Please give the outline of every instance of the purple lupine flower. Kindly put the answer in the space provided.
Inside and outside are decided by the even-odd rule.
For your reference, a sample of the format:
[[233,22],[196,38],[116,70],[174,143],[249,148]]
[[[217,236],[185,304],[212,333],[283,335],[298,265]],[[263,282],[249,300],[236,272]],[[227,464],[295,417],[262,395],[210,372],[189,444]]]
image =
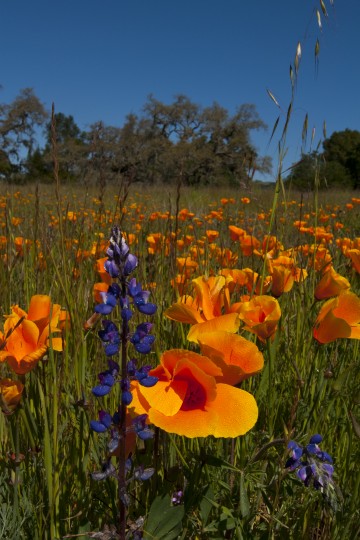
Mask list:
[[155,385],[158,381],[158,377],[149,375],[149,371],[153,368],[149,365],[147,365],[140,367],[142,368],[137,369],[137,359],[131,359],[127,365],[127,373],[131,379],[136,380],[143,386],[147,387],[151,387]]
[[140,439],[145,440],[152,438],[153,438],[154,434],[154,432],[150,429],[148,427],[146,422],[147,418],[147,414],[142,414],[133,419],[132,422],[133,429],[137,435]]
[[[125,409],[131,402],[133,398],[131,391],[131,380],[136,380],[144,386],[153,386],[159,379],[149,375],[152,366],[145,366],[137,368],[135,359],[128,361],[126,373],[120,372],[119,365],[110,358],[119,353],[122,344],[121,354],[127,354],[125,345],[128,341],[132,342],[137,352],[144,354],[150,352],[155,338],[151,333],[152,324],[148,322],[140,323],[131,335],[128,323],[133,315],[133,305],[141,313],[148,315],[153,315],[157,309],[156,305],[149,302],[150,292],[142,290],[142,286],[133,279],[128,278],[138,265],[138,258],[132,254],[119,228],[114,226],[111,233],[110,244],[106,252],[108,258],[103,267],[113,279],[117,279],[119,283],[112,283],[106,292],[101,293],[102,303],[96,306],[95,310],[98,315],[109,315],[119,304],[122,323],[120,332],[114,321],[102,320],[103,329],[97,332],[103,344],[105,353],[108,358],[108,369],[98,374],[99,384],[92,389],[92,393],[99,398],[109,393],[116,382],[120,382],[121,394],[121,402],[118,409],[113,416],[104,411],[99,411],[99,420],[91,420],[90,427],[99,433],[109,431],[108,451],[112,454],[120,445],[120,453],[124,461],[124,441],[123,434],[133,430],[143,441],[153,437],[154,433],[146,424],[147,415],[143,415],[134,420],[132,426],[127,428],[123,424],[125,413]],[[143,465],[134,470],[131,461],[129,466],[125,466],[125,473],[130,474],[133,469],[133,475],[126,483],[132,479],[143,481],[151,477],[154,471],[152,468],[144,469]],[[100,480],[114,475],[115,470],[108,459],[103,465],[101,471],[92,474],[93,479]],[[130,499],[124,484],[119,487],[119,498],[125,506],[129,505]],[[125,358],[121,357],[121,364],[123,367]]]
[[105,319],[101,322],[104,328],[98,332],[98,334],[103,343],[105,347],[105,354],[108,356],[112,356],[118,353],[121,341],[120,335],[117,326],[110,320]]
[[117,363],[109,359],[108,362],[109,369],[105,371],[100,373],[98,376],[100,384],[92,389],[92,393],[97,397],[101,397],[106,395],[110,392],[112,387],[115,383],[119,371],[119,367]]
[[96,472],[92,473],[91,474],[92,479],[98,481],[103,480],[110,476],[115,476],[116,478],[116,470],[112,463],[111,463],[110,459],[107,459],[102,465],[101,471]]
[[129,322],[133,315],[133,311],[130,309],[129,304],[129,300],[128,296],[123,297],[121,296],[119,300],[121,309],[121,317],[124,321]]
[[137,327],[133,335],[131,336],[130,341],[134,346],[137,352],[143,354],[147,354],[151,351],[151,347],[155,340],[155,337],[149,333],[153,325],[150,323],[140,323]]
[[123,379],[121,382],[121,388],[122,392],[121,399],[123,403],[127,406],[131,403],[133,398],[132,394],[130,390],[130,380],[128,379]]
[[94,420],[90,421],[90,426],[92,430],[98,433],[100,433],[104,432],[108,430],[112,423],[112,418],[110,414],[103,410],[100,410],[98,416],[99,416],[99,420],[98,421]]
[[332,503],[334,493],[332,476],[334,471],[332,464],[332,459],[330,455],[320,449],[319,445],[322,441],[321,435],[317,434],[311,437],[308,445],[303,447],[299,445],[294,441],[290,441],[288,445],[290,452],[290,456],[285,465],[290,471],[295,471],[298,477],[306,487],[312,486],[317,490],[321,491],[326,498]]
[[173,493],[171,497],[171,503],[175,506],[180,505],[182,501],[183,493],[183,491],[182,490],[178,490],[174,492]]
[[128,254],[126,261],[124,265],[124,269],[123,270],[124,276],[128,276],[134,271],[138,264],[138,261],[137,257],[131,254]]
[[137,480],[141,481],[145,481],[147,480],[154,474],[155,470],[154,468],[145,468],[141,465],[142,466],[137,467],[134,472],[134,478]]
[[132,297],[134,305],[135,305],[139,312],[148,315],[154,315],[158,307],[155,304],[148,302],[150,295],[150,291],[143,290],[140,284],[136,282],[136,278],[132,278],[128,285],[128,294]]

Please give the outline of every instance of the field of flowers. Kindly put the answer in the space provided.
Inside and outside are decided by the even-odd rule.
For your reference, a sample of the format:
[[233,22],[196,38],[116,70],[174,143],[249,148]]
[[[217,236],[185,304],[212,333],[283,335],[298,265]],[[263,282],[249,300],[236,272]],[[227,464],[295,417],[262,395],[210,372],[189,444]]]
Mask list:
[[0,539],[60,539],[64,538],[137,539],[350,539],[359,537],[360,437],[359,351],[360,321],[360,199],[349,193],[297,196],[273,195],[272,190],[237,191],[148,189],[135,186],[99,196],[95,190],[4,187],[0,201],[0,401]]

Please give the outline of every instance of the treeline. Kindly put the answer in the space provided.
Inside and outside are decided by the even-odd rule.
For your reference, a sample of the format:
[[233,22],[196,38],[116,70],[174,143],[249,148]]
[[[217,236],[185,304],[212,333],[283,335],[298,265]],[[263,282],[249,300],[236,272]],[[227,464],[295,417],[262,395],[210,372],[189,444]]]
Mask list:
[[251,142],[251,131],[267,128],[252,104],[241,105],[232,116],[224,107],[216,103],[208,107],[201,107],[183,95],[176,96],[171,104],[166,104],[149,95],[140,115],[129,113],[122,127],[105,125],[102,121],[94,123],[85,131],[80,129],[72,116],[57,112],[51,122],[50,114],[31,89],[24,89],[10,104],[0,104],[0,178],[9,182],[22,183],[33,181],[49,182],[53,181],[53,159],[55,154],[58,163],[60,179],[64,182],[79,183],[87,181],[111,181],[120,178],[133,182],[157,183],[162,182],[170,183],[180,181],[189,185],[237,185],[248,184],[257,173],[270,173],[272,160],[267,156],[260,156]]
[[296,188],[304,191],[308,191],[314,189],[316,182],[320,189],[333,188],[356,189],[360,189],[360,132],[356,130],[344,129],[346,130],[335,132],[323,142],[323,152],[314,151],[308,154],[303,154],[300,161],[292,167],[292,170],[287,179],[287,183],[291,183]]

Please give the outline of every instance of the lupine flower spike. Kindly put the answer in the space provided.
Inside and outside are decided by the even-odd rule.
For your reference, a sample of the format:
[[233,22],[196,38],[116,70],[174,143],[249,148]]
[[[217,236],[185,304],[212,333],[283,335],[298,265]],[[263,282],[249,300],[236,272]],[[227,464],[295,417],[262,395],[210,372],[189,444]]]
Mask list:
[[[153,436],[153,431],[147,427],[147,414],[141,414],[131,420],[126,408],[132,403],[131,382],[135,381],[142,386],[149,388],[157,384],[158,378],[149,374],[151,365],[138,366],[138,358],[128,359],[128,345],[132,344],[136,352],[142,356],[149,353],[156,337],[151,333],[153,325],[148,320],[137,325],[132,333],[129,324],[136,310],[143,315],[151,316],[156,312],[157,306],[149,301],[150,292],[142,289],[142,285],[133,278],[129,278],[138,265],[138,258],[131,253],[122,233],[118,227],[113,227],[110,239],[110,245],[107,251],[107,258],[104,262],[104,268],[110,278],[110,284],[107,289],[100,292],[101,303],[94,308],[96,316],[89,319],[86,328],[91,328],[97,321],[97,317],[119,314],[121,319],[120,328],[114,320],[102,319],[102,329],[98,332],[107,360],[107,368],[98,375],[99,383],[92,390],[93,395],[100,398],[110,393],[114,385],[120,385],[121,393],[121,400],[116,411],[112,414],[102,409],[98,412],[98,419],[90,421],[90,428],[97,433],[107,433],[109,437],[108,446],[108,454],[102,466],[101,470],[92,474],[93,480],[102,480],[112,476],[116,477],[118,481],[120,518],[119,525],[119,534],[124,538],[126,526],[126,509],[130,502],[130,498],[127,492],[127,486],[132,480],[142,482],[150,478],[154,471],[151,467],[146,469],[141,465],[135,468],[130,458],[126,459],[133,448],[135,435],[145,441]],[[112,454],[118,456],[118,472],[111,461]],[[115,360],[119,357],[119,363]]]
[[322,435],[316,434],[310,438],[309,444],[305,446],[300,446],[296,441],[289,441],[288,448],[291,454],[284,466],[291,471],[295,471],[298,477],[306,487],[312,487],[322,493],[326,501],[333,507],[337,507],[337,501],[335,485],[333,479],[334,466],[332,465],[333,461],[328,453],[320,449],[320,444],[322,441]]

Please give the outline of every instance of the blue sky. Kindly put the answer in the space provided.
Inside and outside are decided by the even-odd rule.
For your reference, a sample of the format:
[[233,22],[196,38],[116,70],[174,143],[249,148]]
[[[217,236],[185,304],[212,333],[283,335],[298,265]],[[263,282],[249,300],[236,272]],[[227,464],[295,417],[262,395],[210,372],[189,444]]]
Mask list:
[[[288,153],[284,164],[289,165],[298,159],[301,146],[301,132],[305,114],[309,114],[309,129],[316,128],[315,144],[321,139],[323,122],[327,124],[327,134],[347,128],[360,130],[360,72],[357,61],[359,49],[360,0],[335,0],[332,7],[329,0],[323,0],[330,16],[322,17],[323,31],[318,28],[315,11],[320,8],[320,1],[270,0],[101,0],[3,0],[1,4],[0,63],[0,102],[10,102],[22,88],[31,87],[49,109],[54,101],[57,112],[72,114],[80,127],[84,128],[99,119],[108,124],[121,126],[128,112],[140,113],[149,93],[168,104],[176,94],[183,93],[196,103],[207,106],[216,101],[232,113],[242,103],[254,103],[260,116],[269,127],[268,132],[253,132],[252,141],[261,155],[268,154],[273,158],[275,176],[279,132],[268,147],[271,131],[279,112],[284,122],[291,93],[289,67],[294,59],[297,43],[301,41],[302,55],[293,114],[287,139]],[[314,49],[317,37],[320,41],[319,67],[315,70]],[[281,112],[267,95],[267,87],[281,104]]]

